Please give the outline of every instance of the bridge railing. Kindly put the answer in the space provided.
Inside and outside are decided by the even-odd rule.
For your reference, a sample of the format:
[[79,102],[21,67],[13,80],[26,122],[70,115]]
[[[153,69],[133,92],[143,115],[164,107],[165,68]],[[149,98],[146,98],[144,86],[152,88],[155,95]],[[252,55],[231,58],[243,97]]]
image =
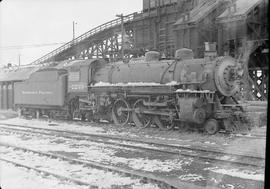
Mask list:
[[[121,18],[117,18],[117,19],[112,20],[94,28],[72,40],[47,54],[29,64],[33,65],[41,63],[64,51],[65,50],[72,47],[72,46],[77,44],[83,40],[90,37],[91,36],[107,29],[109,29],[118,25],[121,25]],[[135,12],[135,13],[130,14],[123,17],[124,24],[125,23],[129,21],[132,21],[138,13],[139,12]]]

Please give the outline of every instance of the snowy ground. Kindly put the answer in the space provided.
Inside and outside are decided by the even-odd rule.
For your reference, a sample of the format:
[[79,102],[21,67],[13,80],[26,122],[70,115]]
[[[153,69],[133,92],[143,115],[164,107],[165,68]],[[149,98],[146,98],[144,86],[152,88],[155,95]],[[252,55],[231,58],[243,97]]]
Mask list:
[[[211,164],[208,162],[194,162],[192,158],[185,158],[180,156],[174,157],[169,157],[165,158],[160,156],[143,152],[127,149],[123,147],[116,147],[99,143],[84,141],[75,141],[59,137],[58,138],[45,136],[28,135],[12,134],[1,132],[0,138],[2,142],[23,146],[32,149],[64,155],[70,157],[88,161],[93,161],[136,170],[151,172],[176,178],[180,181],[203,185],[207,184],[211,185],[215,184],[211,180],[216,181],[217,186],[221,187],[223,185],[228,183],[234,186],[235,183],[240,183],[239,186],[246,188],[260,188],[263,182],[263,170],[254,170],[244,169],[239,167],[237,168],[230,166],[225,167],[217,164]],[[77,166],[73,167],[69,165],[62,165],[58,162],[50,161],[49,162],[45,159],[35,158],[32,156],[25,156],[19,161],[27,162],[32,164],[40,162],[47,162],[43,166],[57,165],[54,170],[66,173],[80,172],[80,177],[85,178],[81,175],[85,175],[86,171],[82,168]],[[17,152],[16,152],[3,156],[11,159],[22,157]],[[104,179],[104,174],[97,174],[100,178],[101,182],[98,183],[101,184]],[[233,170],[231,171],[224,172],[224,170]],[[225,179],[227,183],[223,183]],[[5,154],[2,149],[2,154]]]
[[35,136],[26,136],[20,137],[20,135],[13,134],[12,136],[7,134],[1,133],[0,142],[4,142],[15,145],[24,146],[31,149],[35,150],[39,150],[45,152],[57,152],[61,154],[65,154],[70,153],[72,157],[79,157],[83,160],[89,160],[102,163],[117,165],[126,165],[130,168],[137,170],[142,170],[152,172],[169,172],[169,171],[182,169],[182,166],[186,165],[190,165],[193,160],[192,158],[188,158],[182,157],[181,159],[175,158],[165,155],[155,154],[158,156],[157,158],[153,157],[153,153],[145,154],[148,152],[133,149],[129,149],[124,147],[114,146],[106,144],[87,141],[76,141],[76,143],[72,140],[62,138]]
[[60,159],[53,159],[46,156],[41,156],[37,154],[30,152],[26,152],[5,147],[0,147],[1,154],[2,154],[1,158],[10,160],[29,166],[33,166],[46,171],[54,173],[54,174],[63,175],[70,178],[75,178],[87,183],[90,183],[95,186],[101,186],[105,188],[110,188],[113,186],[124,186],[126,187],[140,184],[140,180],[129,177],[122,176],[118,174],[94,168],[88,167],[82,165],[72,164],[70,162],[64,161]]
[[57,178],[49,176],[43,176],[38,173],[34,171],[29,171],[28,169],[24,168],[17,167],[11,164],[3,162],[0,162],[1,163],[0,168],[1,166],[0,177],[0,186],[4,189],[48,189],[52,188],[63,189],[88,189],[88,187],[86,186],[79,186],[73,183],[70,183],[58,180]]
[[[206,186],[211,185],[220,188],[247,188],[258,189],[263,188],[264,178],[264,170],[262,169],[235,167],[231,165],[223,166],[216,163],[202,162],[195,162],[192,158],[161,156],[154,154],[148,154],[144,152],[97,143],[86,141],[74,141],[63,138],[54,138],[34,135],[32,136],[22,136],[14,134],[10,135],[1,131],[0,141],[24,146],[36,150],[47,152],[59,153],[59,154],[86,160],[126,167],[136,170],[153,172],[161,175],[172,176],[180,181],[192,183]],[[143,138],[149,141],[155,141],[185,146],[214,147],[230,152],[239,152],[245,154],[253,154],[264,157],[265,147],[265,140],[259,139],[238,138],[234,136],[207,136],[196,133],[187,133],[161,132],[156,129],[141,130],[133,127],[125,128],[118,128],[109,124],[102,126],[100,124],[90,123],[55,121],[51,122],[44,120],[28,120],[17,118],[0,121],[12,124],[16,124],[79,132],[90,133],[139,138]],[[49,186],[46,188],[74,188],[74,184],[61,182],[54,178],[52,182],[56,187],[50,185],[50,179],[41,177],[37,173],[33,178],[35,183],[44,182],[44,186]],[[6,175],[1,171],[0,178],[2,188],[17,188],[13,187],[3,187],[8,186],[8,182],[4,182],[4,178],[11,176],[13,171],[17,174],[19,179],[23,179],[22,183],[32,183],[27,177],[29,170],[24,178],[19,175],[21,171],[27,171],[13,166],[11,173]],[[5,170],[8,166],[12,168],[12,165],[6,164],[0,162],[2,166],[1,170]],[[133,188],[141,188],[141,186],[134,184]],[[152,189],[153,185],[147,188]],[[65,170],[70,170],[68,166]],[[6,118],[2,117],[0,120]]]
[[[136,138],[139,139],[143,139],[147,141],[155,141],[160,142],[185,146],[196,146],[200,148],[204,148],[208,149],[209,147],[224,151],[243,154],[246,153],[247,155],[252,154],[257,155],[261,157],[265,157],[265,146],[266,144],[265,139],[253,139],[251,135],[243,137],[239,137],[235,135],[227,135],[219,134],[212,136],[210,136],[198,133],[180,133],[177,131],[170,131],[162,132],[156,128],[152,128],[142,129],[134,127],[122,128],[109,124],[101,124],[81,122],[50,121],[42,120],[29,120],[18,118],[11,118],[13,119],[4,120],[0,121],[4,123],[16,124],[30,126],[46,128],[63,130],[81,132],[95,134],[113,135],[115,136]],[[259,128],[262,132],[266,132],[266,126]]]
[[[60,180],[52,176],[47,176],[41,175],[38,173],[21,167],[17,167],[11,164],[5,162],[1,162],[0,167],[1,167],[0,176],[0,186],[4,189],[89,189],[89,187],[87,186],[78,185],[67,181]],[[133,184],[130,188],[131,189],[159,189],[158,185],[152,184],[146,184],[138,183],[138,182]],[[103,181],[103,187],[104,189],[109,188],[107,183],[111,181],[113,179],[109,178]],[[97,179],[98,176],[93,177]],[[90,178],[92,177],[87,177]]]

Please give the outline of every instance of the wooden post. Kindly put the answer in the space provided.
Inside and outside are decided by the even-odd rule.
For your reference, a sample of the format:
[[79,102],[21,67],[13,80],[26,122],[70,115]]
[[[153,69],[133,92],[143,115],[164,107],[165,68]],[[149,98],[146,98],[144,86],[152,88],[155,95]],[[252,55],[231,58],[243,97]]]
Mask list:
[[36,110],[36,119],[39,119],[40,117],[40,111],[38,110]]

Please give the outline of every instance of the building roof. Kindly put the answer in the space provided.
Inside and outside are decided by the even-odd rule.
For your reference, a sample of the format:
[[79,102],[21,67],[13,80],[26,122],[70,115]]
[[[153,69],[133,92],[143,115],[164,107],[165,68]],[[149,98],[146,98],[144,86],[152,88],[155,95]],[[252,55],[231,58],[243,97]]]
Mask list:
[[22,81],[28,79],[30,75],[40,69],[40,67],[22,67],[24,68],[19,68],[11,70],[6,69],[4,70],[0,70],[0,82],[11,81]]
[[183,15],[179,20],[178,18],[177,22],[173,25],[178,25],[182,24],[198,22],[204,18],[216,8],[221,0],[207,0],[205,1],[204,1],[194,8],[189,12],[189,19],[185,19]]
[[0,69],[0,82],[15,81],[21,81],[25,80],[29,78],[31,74],[39,70],[54,69],[58,69],[58,70],[62,69],[66,69],[69,67],[88,66],[89,66],[96,61],[99,61],[99,64],[103,64],[106,63],[102,60],[98,59],[81,59],[79,60],[66,60],[58,62],[50,62],[43,66],[36,66],[14,67],[7,69],[9,68],[4,69]]
[[232,12],[230,12],[228,8],[219,16],[218,15],[217,19],[220,19],[228,17],[239,16],[246,15],[249,11],[262,2],[262,0],[236,0],[235,5],[236,3],[236,10]]

